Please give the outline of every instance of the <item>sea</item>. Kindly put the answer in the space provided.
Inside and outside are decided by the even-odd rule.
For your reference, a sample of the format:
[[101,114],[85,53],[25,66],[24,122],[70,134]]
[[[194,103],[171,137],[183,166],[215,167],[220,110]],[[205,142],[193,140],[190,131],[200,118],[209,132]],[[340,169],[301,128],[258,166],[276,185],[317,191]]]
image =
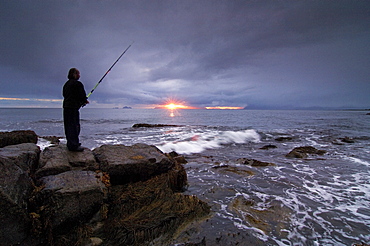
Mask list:
[[[184,241],[198,242],[202,241],[209,245],[370,245],[370,118],[369,111],[341,110],[212,110],[194,109],[190,110],[144,109],[95,109],[86,107],[81,109],[81,128],[80,141],[84,147],[92,149],[105,144],[115,144],[132,145],[136,143],[143,143],[154,145],[167,154],[173,151],[185,157],[188,163],[184,164],[188,177],[188,186],[184,194],[196,196],[210,205],[212,213],[202,221],[190,225],[184,232],[179,234],[173,245],[182,245]],[[40,136],[58,136],[65,144],[62,114],[62,109],[40,108],[1,108],[0,113],[0,131],[25,130],[33,130]],[[294,147],[310,146],[327,152],[323,155],[310,154],[305,158],[291,158],[286,156]],[[254,160],[271,164],[265,166],[251,166],[240,160]],[[144,127],[134,128],[133,125],[138,123],[153,124],[164,124],[160,127]],[[40,137],[38,144],[42,149],[51,144]]]

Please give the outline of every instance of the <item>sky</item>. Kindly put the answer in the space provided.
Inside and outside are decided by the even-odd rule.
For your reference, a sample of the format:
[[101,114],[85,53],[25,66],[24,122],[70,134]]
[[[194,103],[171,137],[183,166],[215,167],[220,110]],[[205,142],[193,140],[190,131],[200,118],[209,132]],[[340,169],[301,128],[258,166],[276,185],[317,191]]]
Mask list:
[[61,107],[63,98],[61,92],[70,68],[75,67],[82,73],[80,79],[88,93],[125,49],[132,45],[90,97],[90,107],[117,107],[150,108],[171,102],[192,107],[244,107],[248,109],[319,108],[370,108],[370,0],[290,0],[142,0],[32,0],[0,0],[0,75],[0,107]]

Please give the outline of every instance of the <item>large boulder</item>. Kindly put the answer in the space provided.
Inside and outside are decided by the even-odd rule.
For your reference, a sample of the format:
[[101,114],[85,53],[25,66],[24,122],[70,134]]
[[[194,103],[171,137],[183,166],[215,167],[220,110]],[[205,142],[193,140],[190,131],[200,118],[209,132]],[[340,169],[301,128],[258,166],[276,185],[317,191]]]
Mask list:
[[54,175],[69,171],[75,168],[78,168],[82,170],[98,170],[98,165],[91,150],[86,148],[85,148],[83,152],[72,152],[67,149],[66,145],[55,145],[45,148],[41,154],[39,168],[36,172],[36,177],[38,178],[50,175]]
[[29,231],[30,221],[27,211],[28,199],[34,187],[33,182],[29,175],[33,167],[37,166],[38,158],[40,150],[35,144],[21,144],[0,148],[0,222],[1,226],[0,235],[0,243],[6,245],[11,245],[21,243],[27,236]]
[[0,132],[0,148],[10,145],[15,145],[23,143],[32,143],[36,144],[38,140],[38,137],[34,131],[28,130],[19,130],[21,131],[4,132]]
[[124,184],[128,183],[148,180],[150,178],[168,171],[175,166],[175,161],[164,154],[154,146],[145,144],[136,144],[131,146],[117,145],[104,145],[93,150],[93,152],[99,164],[102,171],[109,173],[112,184]]
[[79,222],[87,220],[100,209],[108,190],[102,180],[103,176],[101,172],[73,170],[56,175],[44,177],[39,180],[43,183],[44,189],[39,194],[44,200],[43,209],[44,217],[52,228],[55,228],[59,226],[71,226],[71,223]]
[[156,176],[146,181],[133,183],[125,185],[123,189],[118,186],[113,186],[111,194],[112,203],[110,207],[109,215],[103,226],[94,234],[103,240],[105,245],[168,245],[173,236],[182,228],[186,228],[190,223],[203,218],[210,213],[210,206],[196,197],[197,196],[186,195],[176,192],[171,181],[180,173],[175,170],[172,170],[166,173]]
[[22,170],[28,173],[30,173],[34,171],[38,164],[40,152],[41,152],[39,147],[35,144],[31,143],[22,143],[24,144],[5,146],[7,147],[0,148],[0,156],[5,157],[12,161],[15,165],[19,166]]

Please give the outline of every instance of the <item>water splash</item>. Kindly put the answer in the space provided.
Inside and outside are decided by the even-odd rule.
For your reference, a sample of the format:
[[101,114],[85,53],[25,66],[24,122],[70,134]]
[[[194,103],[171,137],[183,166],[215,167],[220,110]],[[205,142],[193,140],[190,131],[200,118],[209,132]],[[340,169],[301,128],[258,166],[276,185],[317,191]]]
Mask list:
[[249,142],[255,142],[255,143],[260,141],[260,135],[256,131],[252,129],[241,131],[217,131],[200,133],[188,138],[181,141],[175,141],[162,144],[157,146],[160,150],[166,153],[174,151],[180,154],[185,154],[200,153],[207,149],[219,148],[223,145],[230,144],[241,144]]

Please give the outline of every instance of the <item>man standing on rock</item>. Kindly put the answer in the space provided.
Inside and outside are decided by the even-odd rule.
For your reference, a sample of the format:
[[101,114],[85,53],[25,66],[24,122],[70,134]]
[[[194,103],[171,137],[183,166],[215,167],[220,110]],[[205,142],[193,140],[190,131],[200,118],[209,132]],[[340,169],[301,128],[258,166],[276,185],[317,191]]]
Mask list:
[[80,77],[80,72],[75,68],[70,68],[68,75],[68,81],[64,84],[63,89],[63,95],[64,99],[63,104],[63,111],[64,125],[65,133],[67,141],[67,148],[71,151],[76,151],[80,152],[84,150],[80,145],[79,141],[80,127],[80,122],[79,109],[90,102],[87,99],[85,90],[83,84],[78,80]]

